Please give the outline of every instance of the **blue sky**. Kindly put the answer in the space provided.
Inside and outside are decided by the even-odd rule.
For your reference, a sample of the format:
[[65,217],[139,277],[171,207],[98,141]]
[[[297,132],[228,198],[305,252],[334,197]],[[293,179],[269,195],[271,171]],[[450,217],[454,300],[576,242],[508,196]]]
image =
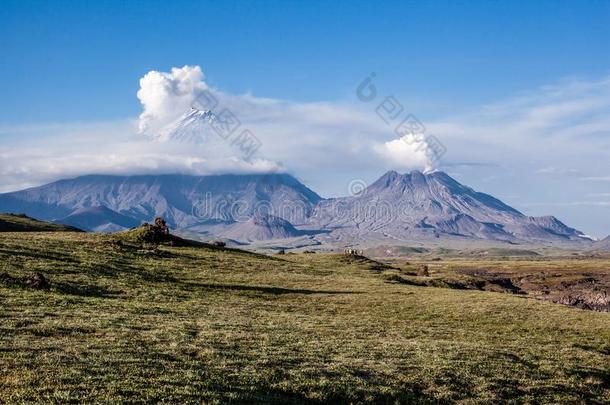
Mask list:
[[137,114],[140,108],[133,85],[146,72],[190,64],[202,65],[209,83],[234,92],[250,91],[259,96],[295,100],[342,100],[352,96],[354,84],[372,70],[396,95],[416,105],[424,102],[426,113],[444,112],[486,102],[574,75],[594,78],[608,73],[610,62],[610,2],[606,1],[399,1],[375,2],[345,1],[321,2],[311,1],[180,1],[174,2],[150,1],[54,1],[4,0],[0,11],[0,84],[4,94],[0,101],[0,122],[7,123],[112,119]]
[[[371,105],[362,105],[355,96],[355,88],[371,71],[376,73],[375,84],[383,95],[393,95],[447,146],[448,152],[439,166],[466,184],[495,195],[530,215],[555,214],[571,226],[601,237],[610,234],[610,94],[610,1],[463,1],[375,2],[183,1],[171,2],[149,1],[3,1],[0,12],[0,192],[89,172],[138,172],[151,165],[136,163],[141,146],[133,128],[146,103],[136,96],[144,76],[153,70],[172,84],[174,67],[200,66],[206,78],[199,79],[233,107],[264,142],[260,159],[280,163],[324,196],[344,194],[354,177],[370,183],[386,169],[408,170],[422,165],[412,151],[397,150],[392,128],[385,128]],[[177,150],[175,158],[159,157],[154,170],[198,171],[182,163],[197,161],[194,150]],[[117,156],[117,149],[129,151],[128,156]],[[188,77],[197,77],[197,71],[189,67]]]

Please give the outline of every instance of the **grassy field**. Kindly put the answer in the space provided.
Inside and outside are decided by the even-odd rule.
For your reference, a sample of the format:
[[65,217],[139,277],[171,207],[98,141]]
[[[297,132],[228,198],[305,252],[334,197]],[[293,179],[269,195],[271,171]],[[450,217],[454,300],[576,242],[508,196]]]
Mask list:
[[[270,257],[230,250],[204,247],[155,247],[120,242],[111,236],[71,233],[0,233],[0,271],[15,281],[38,271],[50,279],[50,290],[38,290],[16,283],[0,283],[0,403],[61,402],[201,403],[252,402],[276,403],[363,402],[392,403],[427,402],[610,403],[610,313],[588,311],[511,294],[482,291],[426,287],[395,282],[407,269],[391,269],[375,262],[331,254],[289,254]],[[484,262],[484,266],[533,271],[539,266],[551,266],[554,272],[583,265],[601,269],[610,267],[610,260],[564,260],[560,262],[522,259]],[[432,276],[482,265],[470,258],[431,264]]]
[[0,213],[0,232],[63,232],[80,232],[79,229],[66,225],[40,221],[22,214],[8,214]]

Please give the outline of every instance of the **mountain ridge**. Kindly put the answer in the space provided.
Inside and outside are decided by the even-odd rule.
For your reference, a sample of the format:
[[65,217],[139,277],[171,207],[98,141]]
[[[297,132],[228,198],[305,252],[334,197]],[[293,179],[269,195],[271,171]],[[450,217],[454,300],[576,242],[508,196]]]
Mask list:
[[488,240],[509,243],[586,243],[585,235],[552,216],[538,217],[527,216],[491,195],[476,191],[440,171],[425,173],[417,171],[402,174],[389,170],[358,195],[324,199],[288,173],[254,174],[229,174],[201,176],[174,174],[123,176],[91,175],[61,180],[38,187],[0,195],[0,211],[24,212],[41,219],[80,225],[88,230],[117,231],[158,216],[164,217],[172,228],[187,230],[211,237],[219,236],[250,241],[308,236],[317,242],[343,245],[385,241],[425,241],[441,239],[457,239]]
[[327,241],[350,240],[354,243],[361,243],[368,240],[427,240],[439,238],[443,235],[449,237],[487,239],[512,243],[529,242],[581,243],[585,235],[553,217],[529,217],[492,196],[463,185],[445,173],[438,171],[427,174],[418,171],[402,174],[390,170],[358,195],[325,200],[319,203],[310,220],[310,227],[331,230]]
[[[177,174],[124,176],[102,175],[89,175],[60,180],[44,185],[10,193],[0,194],[0,211],[13,212],[24,212],[44,220],[59,221],[72,215],[79,209],[97,207],[103,207],[119,215],[130,217],[140,222],[149,221],[160,215],[174,228],[186,228],[207,223],[230,222],[253,216],[256,210],[263,210],[274,207],[295,208],[284,213],[282,217],[292,223],[304,222],[309,213],[321,198],[291,175],[284,173],[272,174],[230,174],[201,176]],[[285,201],[291,202],[292,206],[280,203]]]
[[605,238],[595,243],[595,248],[603,250],[610,250],[610,235]]

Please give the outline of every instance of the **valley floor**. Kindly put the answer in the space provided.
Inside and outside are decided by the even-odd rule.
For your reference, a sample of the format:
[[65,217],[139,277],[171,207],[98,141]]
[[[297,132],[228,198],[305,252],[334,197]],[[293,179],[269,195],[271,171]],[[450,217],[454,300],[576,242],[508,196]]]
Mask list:
[[[482,270],[531,275],[547,272],[549,276],[572,271],[610,273],[610,259],[590,259],[477,261],[471,258],[429,263],[430,278],[412,274],[420,263],[407,264],[397,259],[391,266],[339,254],[293,254],[266,256],[226,249],[155,247],[118,242],[112,235],[64,233],[0,233],[0,403],[57,402],[205,403],[247,402],[270,403],[356,403],[463,402],[610,403],[610,313],[585,310],[512,293],[438,287],[447,281],[491,277]],[[35,289],[23,279],[38,271],[51,281],[49,290]]]

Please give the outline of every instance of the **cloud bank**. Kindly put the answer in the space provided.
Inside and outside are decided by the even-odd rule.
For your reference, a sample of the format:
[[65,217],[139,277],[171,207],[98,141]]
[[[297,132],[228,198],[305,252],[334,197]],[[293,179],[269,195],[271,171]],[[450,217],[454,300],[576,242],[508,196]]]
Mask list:
[[[323,102],[300,103],[259,97],[249,94],[230,94],[207,86],[203,72],[199,66],[184,66],[167,72],[153,71],[146,73],[141,79],[137,96],[142,106],[142,112],[137,119],[100,123],[0,128],[0,137],[12,140],[0,146],[0,191],[10,191],[62,178],[95,173],[110,174],[185,173],[189,174],[252,173],[289,171],[307,176],[313,171],[355,172],[359,170],[412,169],[428,169],[432,166],[427,158],[425,141],[403,142],[368,106]],[[154,141],[154,137],[173,124],[194,106],[199,107],[210,95],[215,99],[214,112],[230,111],[240,122],[240,130],[247,129],[260,141],[261,146],[251,158],[245,159],[242,152],[232,141],[218,136],[210,141],[199,144]]]
[[[531,170],[539,175],[583,174],[582,178],[607,178],[610,174],[607,165],[599,163],[610,138],[610,78],[596,81],[569,80],[478,109],[472,113],[426,123],[428,131],[436,135],[448,149],[447,159],[440,162],[430,159],[430,146],[425,139],[399,135],[375,113],[374,106],[357,103],[347,104],[324,102],[301,103],[258,97],[251,94],[228,94],[205,84],[205,76],[200,66],[184,66],[167,72],[151,71],[142,76],[137,94],[143,109],[137,120],[125,120],[121,122],[40,127],[0,128],[0,136],[13,140],[0,147],[0,174],[4,180],[0,188],[5,190],[65,176],[93,173],[139,173],[180,172],[198,174],[226,172],[259,172],[285,170],[302,173],[324,170],[361,171],[432,169],[439,165],[446,168],[465,161],[481,164],[521,165],[527,160]],[[244,159],[237,147],[219,137],[213,144],[192,145],[169,142],[154,142],[144,134],[157,134],[177,120],[193,106],[199,106],[203,94],[210,94],[215,100],[215,113],[227,108],[239,120],[241,129],[248,129],[262,144],[253,159]]]
[[[238,95],[228,94],[208,86],[204,81],[204,74],[199,66],[186,66],[166,72],[150,71],[140,81],[140,88],[137,94],[143,108],[138,125],[140,133],[157,135],[169,128],[193,107],[201,109],[210,109],[218,115],[227,109],[241,123],[241,128],[250,131],[262,145],[261,151],[263,158],[270,170],[277,170],[282,165],[276,162],[287,162],[288,167],[295,170],[304,165],[317,165],[334,166],[336,161],[350,160],[363,165],[391,163],[392,167],[398,169],[432,169],[436,164],[429,156],[429,150],[425,138],[412,139],[396,136],[382,119],[361,106],[332,103],[300,103],[257,97],[250,94]],[[214,156],[225,155],[228,160],[235,160],[235,156],[227,150],[219,152],[221,143],[218,138],[215,142],[207,141],[207,149],[214,149]],[[308,151],[309,163],[299,161],[303,151]]]

